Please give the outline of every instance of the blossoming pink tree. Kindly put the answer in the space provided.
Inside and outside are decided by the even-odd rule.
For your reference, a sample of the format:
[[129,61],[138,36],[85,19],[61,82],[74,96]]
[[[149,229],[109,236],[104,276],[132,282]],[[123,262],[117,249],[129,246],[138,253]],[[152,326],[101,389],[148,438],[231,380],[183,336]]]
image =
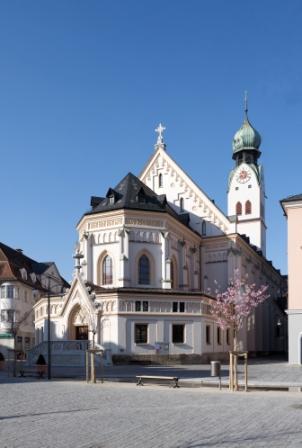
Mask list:
[[255,284],[248,284],[247,280],[240,278],[239,272],[236,271],[232,282],[225,292],[217,292],[216,299],[211,306],[211,314],[215,317],[217,322],[222,329],[230,328],[233,329],[234,345],[233,349],[237,351],[237,338],[238,332],[243,326],[244,319],[250,315],[255,308],[269,297],[267,293],[268,286],[263,285],[257,288]]

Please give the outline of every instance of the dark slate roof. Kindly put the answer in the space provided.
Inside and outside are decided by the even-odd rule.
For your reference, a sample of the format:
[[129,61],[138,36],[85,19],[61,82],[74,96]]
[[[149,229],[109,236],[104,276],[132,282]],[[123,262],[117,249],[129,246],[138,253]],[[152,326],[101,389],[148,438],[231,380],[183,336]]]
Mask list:
[[[35,273],[37,277],[44,273],[55,262],[38,262],[34,260],[23,254],[23,251],[14,249],[0,242],[0,282],[11,280],[18,280],[24,283],[31,285],[35,288],[39,288],[43,289],[38,277],[37,282],[32,282],[30,275],[31,273]],[[20,271],[22,268],[26,269],[28,277],[26,281],[23,279]],[[70,286],[65,279],[60,276],[62,283],[65,288]]]
[[281,200],[280,202],[290,202],[300,200],[302,200],[302,194],[297,194],[299,195],[292,195],[286,198]]
[[166,212],[185,225],[188,226],[189,222],[189,214],[187,213],[177,214],[168,203],[165,195],[158,195],[133,174],[129,172],[114,188],[109,188],[105,198],[94,196],[91,197],[91,203],[92,209],[83,215],[88,215],[122,209],[128,209],[158,212]]
[[280,199],[280,204],[283,210],[285,216],[287,215],[285,209],[283,205],[284,203],[288,203],[298,201],[302,201],[302,194],[297,194],[299,195],[292,195],[285,198],[281,200]]

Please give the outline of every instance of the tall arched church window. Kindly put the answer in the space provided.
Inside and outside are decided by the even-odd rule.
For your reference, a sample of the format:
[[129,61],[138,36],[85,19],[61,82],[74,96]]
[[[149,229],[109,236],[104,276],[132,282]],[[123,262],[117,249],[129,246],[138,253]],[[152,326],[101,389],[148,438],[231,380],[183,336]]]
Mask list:
[[245,214],[251,214],[252,212],[252,205],[250,201],[248,201],[250,200],[246,201],[245,206]]
[[236,215],[242,215],[242,206],[241,202],[237,202],[236,207]]
[[145,255],[142,255],[139,259],[138,265],[139,275],[139,282],[137,283],[141,284],[146,285],[150,284],[150,262],[149,258]]
[[158,181],[158,185],[159,187],[163,187],[163,178],[161,172],[159,175]]
[[202,224],[202,235],[205,236],[206,234],[206,221],[203,221]]
[[180,210],[181,212],[184,211],[184,199],[182,198],[180,198]]
[[113,280],[113,274],[112,259],[108,254],[104,259],[102,265],[102,284],[106,285],[108,284],[112,284]]

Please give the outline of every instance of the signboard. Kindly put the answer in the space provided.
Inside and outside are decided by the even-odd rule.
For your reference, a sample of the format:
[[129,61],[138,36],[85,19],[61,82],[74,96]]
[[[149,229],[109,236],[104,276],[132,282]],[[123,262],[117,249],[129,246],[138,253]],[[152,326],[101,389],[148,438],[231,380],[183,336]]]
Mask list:
[[169,353],[169,343],[164,342],[160,341],[156,342],[155,341],[154,347],[157,353],[161,353],[161,354],[165,353]]

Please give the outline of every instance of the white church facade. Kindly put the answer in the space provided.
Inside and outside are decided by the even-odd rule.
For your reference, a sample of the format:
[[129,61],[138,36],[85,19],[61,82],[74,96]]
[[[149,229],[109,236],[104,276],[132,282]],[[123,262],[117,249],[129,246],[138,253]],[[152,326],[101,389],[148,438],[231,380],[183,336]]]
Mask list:
[[[211,316],[210,309],[217,287],[222,291],[226,289],[236,270],[251,283],[268,284],[270,297],[247,321],[245,328],[241,333],[241,348],[254,352],[278,352],[284,350],[285,337],[279,326],[285,327],[285,315],[280,302],[284,283],[283,277],[265,257],[265,196],[263,170],[259,163],[261,137],[249,122],[246,111],[244,122],[233,141],[233,158],[236,164],[229,177],[228,194],[228,215],[224,214],[204,192],[168,154],[163,138],[164,127],[157,127],[158,136],[155,151],[138,178],[130,172],[113,188],[109,188],[105,197],[91,197],[91,210],[83,215],[77,226],[78,236],[77,264],[71,288],[64,297],[51,297],[51,340],[56,341],[92,340],[111,352],[115,360],[144,359],[163,359],[208,361],[225,354],[233,347],[230,330],[222,331]],[[36,342],[41,348],[45,340],[41,335],[47,335],[47,299],[43,298],[34,306],[35,316]]]

